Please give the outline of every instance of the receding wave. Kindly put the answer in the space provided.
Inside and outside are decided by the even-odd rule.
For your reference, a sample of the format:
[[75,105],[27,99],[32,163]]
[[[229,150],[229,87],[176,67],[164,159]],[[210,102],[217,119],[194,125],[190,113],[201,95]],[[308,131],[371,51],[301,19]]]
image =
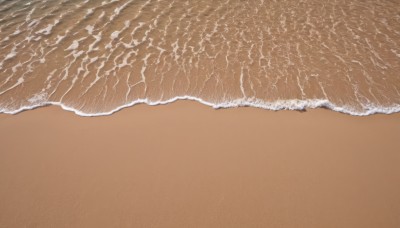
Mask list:
[[107,0],[103,1],[85,0],[0,0],[0,112],[12,114],[46,105],[57,105],[83,116],[107,115],[126,107],[141,103],[152,105],[164,104],[183,99],[195,100],[215,108],[250,106],[273,110],[289,109],[294,110],[323,107],[353,115],[367,115],[377,113],[400,112],[400,2],[387,0],[340,0],[330,1],[304,0],[300,1],[234,0],[215,1],[211,0]]

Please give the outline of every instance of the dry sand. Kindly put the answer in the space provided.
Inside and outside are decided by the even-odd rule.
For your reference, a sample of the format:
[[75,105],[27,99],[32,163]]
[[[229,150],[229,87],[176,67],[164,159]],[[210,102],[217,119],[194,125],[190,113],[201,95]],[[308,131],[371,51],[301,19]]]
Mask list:
[[17,115],[0,115],[0,227],[58,227],[175,227],[307,227],[400,228],[400,114],[356,117],[325,110],[313,110],[306,112],[284,111],[274,112],[252,108],[217,110],[192,102],[178,102],[170,105],[153,107],[142,105],[123,110],[111,116],[91,118],[80,117],[57,107],[47,107],[21,113]]

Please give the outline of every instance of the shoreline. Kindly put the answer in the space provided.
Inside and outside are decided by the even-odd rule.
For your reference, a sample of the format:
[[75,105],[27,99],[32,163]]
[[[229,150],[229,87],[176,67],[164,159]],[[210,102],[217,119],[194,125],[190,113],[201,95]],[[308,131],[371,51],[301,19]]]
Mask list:
[[379,114],[362,117],[353,116],[322,109],[308,110],[304,112],[292,111],[269,111],[253,107],[222,109],[214,109],[192,101],[179,101],[167,105],[151,106],[140,104],[100,118],[83,118],[53,105],[13,115],[0,114],[0,187],[0,227],[244,227],[399,227],[400,195],[400,152],[400,113],[387,115]]
[[179,102],[197,102],[200,104],[216,109],[249,108],[255,108],[270,111],[303,111],[319,109],[326,109],[331,111],[354,116],[367,116],[379,114],[393,114],[400,113],[400,104],[395,104],[389,107],[376,107],[378,106],[364,107],[364,111],[357,111],[353,108],[344,106],[338,106],[332,103],[328,100],[318,99],[301,99],[281,100],[277,100],[273,102],[268,102],[256,99],[238,99],[228,102],[215,104],[211,102],[209,102],[197,97],[187,96],[176,96],[176,97],[163,101],[158,101],[154,102],[147,99],[139,99],[123,105],[121,105],[109,111],[93,113],[89,113],[72,107],[60,102],[46,102],[26,107],[21,107],[17,110],[11,111],[4,109],[0,110],[0,114],[7,114],[14,115],[23,112],[51,106],[55,106],[69,112],[72,112],[79,116],[88,117],[109,116],[128,108],[134,107],[138,105],[145,105],[152,106],[167,105]]

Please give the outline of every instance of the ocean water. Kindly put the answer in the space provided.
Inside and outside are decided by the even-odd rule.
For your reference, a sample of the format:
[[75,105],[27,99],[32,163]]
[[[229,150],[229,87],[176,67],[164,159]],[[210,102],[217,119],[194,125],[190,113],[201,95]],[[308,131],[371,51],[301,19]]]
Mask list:
[[400,1],[394,0],[182,0],[0,0],[0,113],[14,113],[50,104],[59,105],[80,115],[105,115],[135,104],[146,103],[151,105],[164,104],[180,99],[192,99],[216,108],[251,106],[274,110],[287,109],[291,110],[322,107],[354,115],[366,115],[376,113],[391,113],[400,111]]

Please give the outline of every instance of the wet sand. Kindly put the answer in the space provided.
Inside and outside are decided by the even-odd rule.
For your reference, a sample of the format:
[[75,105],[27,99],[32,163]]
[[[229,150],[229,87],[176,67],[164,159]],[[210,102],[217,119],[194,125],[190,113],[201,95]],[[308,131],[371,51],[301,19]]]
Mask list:
[[111,116],[88,118],[79,116],[56,107],[46,107],[14,115],[0,115],[0,227],[234,227],[380,227],[390,228],[400,227],[400,114],[376,115],[365,117],[356,117],[321,109],[304,112],[286,111],[275,112],[252,108],[243,108],[224,110],[214,110],[198,103],[185,101],[162,106],[153,106],[140,105],[123,110]]

